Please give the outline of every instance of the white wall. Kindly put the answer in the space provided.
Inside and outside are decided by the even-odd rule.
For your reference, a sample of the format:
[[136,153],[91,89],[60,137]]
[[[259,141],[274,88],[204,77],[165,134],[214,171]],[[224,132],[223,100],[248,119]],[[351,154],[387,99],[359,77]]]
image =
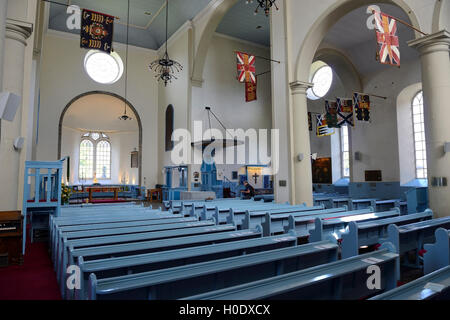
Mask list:
[[[83,59],[87,51],[79,48],[79,37],[51,30],[45,36],[44,41],[40,85],[39,145],[37,147],[37,160],[55,161],[57,157],[58,143],[58,124],[62,111],[71,100],[81,94],[97,90],[114,93],[123,97],[125,96],[125,75],[116,83],[112,85],[101,85],[94,82],[88,77],[83,68]],[[142,184],[145,178],[148,187],[152,187],[157,183],[158,169],[158,154],[157,150],[158,142],[158,85],[152,74],[148,69],[148,65],[156,58],[155,51],[129,46],[128,88],[127,99],[136,109],[141,119],[143,128],[142,177]],[[125,46],[116,43],[114,47],[125,62]]]
[[[271,140],[270,130],[272,126],[272,110],[271,77],[270,73],[258,77],[257,88],[257,100],[249,103],[245,102],[245,84],[239,82],[236,78],[236,51],[244,52],[263,57],[270,58],[270,49],[262,46],[219,34],[215,34],[212,41],[207,55],[204,72],[204,82],[202,88],[195,88],[195,98],[192,105],[192,121],[202,121],[204,131],[209,129],[208,115],[205,106],[210,107],[227,129],[241,129],[245,130],[252,129],[268,129],[267,146],[267,155],[271,154]],[[237,171],[241,167],[246,164],[260,164],[260,161],[254,162],[250,161],[248,145],[246,148],[246,159],[245,164],[227,165],[217,165],[218,171],[227,178],[231,180],[231,171]],[[263,59],[256,58],[256,75],[271,70],[271,63]],[[225,131],[215,118],[211,115],[211,128],[220,130],[229,140],[231,135],[225,135]],[[200,170],[200,165],[193,165],[192,172]]]

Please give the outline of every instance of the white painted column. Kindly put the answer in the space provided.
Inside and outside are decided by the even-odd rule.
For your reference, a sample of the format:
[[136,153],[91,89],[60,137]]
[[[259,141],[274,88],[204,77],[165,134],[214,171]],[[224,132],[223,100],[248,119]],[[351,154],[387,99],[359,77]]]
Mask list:
[[446,216],[450,216],[450,187],[433,186],[433,182],[434,178],[446,177],[449,184],[450,182],[450,154],[444,152],[444,144],[450,141],[449,107],[450,97],[450,33],[444,30],[409,42],[409,46],[416,48],[420,52],[422,69],[422,81],[424,97],[424,110],[425,130],[427,145],[427,154],[430,208],[434,211],[435,215],[441,217]]
[[[0,144],[0,161],[2,168],[0,175],[0,185],[2,186],[0,194],[0,210],[5,211],[18,209],[18,190],[20,175],[20,152],[14,150],[13,143],[15,139],[21,135],[21,128],[23,104],[17,112],[13,122],[3,121],[2,126],[2,140]],[[6,24],[6,30],[4,52],[3,75],[3,86],[4,90],[18,95],[23,97],[24,68],[25,62],[25,48],[27,44],[27,40],[31,34],[31,30],[28,28],[13,22],[13,20],[8,20]]]
[[[310,154],[311,155],[307,106],[307,97],[306,93],[307,89],[312,87],[311,83],[297,81],[290,84],[291,92],[293,99],[292,105],[293,125],[293,151],[291,154],[293,158],[294,176],[295,199],[294,200],[295,204],[305,203],[310,206],[313,205],[312,171]],[[301,153],[303,156],[303,160],[299,162],[298,157]]]

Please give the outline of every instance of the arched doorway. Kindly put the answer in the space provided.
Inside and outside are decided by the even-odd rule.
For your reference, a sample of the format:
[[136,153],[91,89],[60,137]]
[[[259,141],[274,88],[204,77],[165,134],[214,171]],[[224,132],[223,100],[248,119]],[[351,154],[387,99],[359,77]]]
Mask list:
[[[130,102],[117,94],[101,91],[94,91],[84,93],[72,99],[62,111],[59,122],[58,139],[58,158],[71,155],[71,171],[68,183],[74,183],[90,181],[97,177],[80,176],[79,165],[79,153],[81,140],[91,140],[94,144],[97,139],[92,139],[92,135],[100,135],[99,141],[104,140],[103,147],[107,140],[111,141],[110,158],[110,175],[101,175],[99,180],[106,184],[133,184],[142,185],[142,125],[140,117],[135,108]],[[138,154],[137,168],[134,168],[136,164],[130,164],[130,151]],[[132,120],[118,120],[125,112]],[[100,161],[92,170],[96,170],[100,165]],[[105,171],[104,167],[98,170]],[[66,145],[65,137],[68,141]]]

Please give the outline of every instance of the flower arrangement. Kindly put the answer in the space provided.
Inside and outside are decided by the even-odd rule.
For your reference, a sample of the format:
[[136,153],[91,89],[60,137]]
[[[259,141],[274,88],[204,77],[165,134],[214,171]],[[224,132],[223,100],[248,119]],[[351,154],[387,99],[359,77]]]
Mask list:
[[64,184],[62,184],[61,196],[61,200],[62,204],[68,204],[71,196],[72,192],[71,188],[67,186]]

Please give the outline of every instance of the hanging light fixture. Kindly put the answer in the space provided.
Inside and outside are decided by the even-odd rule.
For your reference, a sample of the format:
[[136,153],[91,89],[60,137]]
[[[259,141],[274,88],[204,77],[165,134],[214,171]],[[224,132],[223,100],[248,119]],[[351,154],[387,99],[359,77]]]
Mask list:
[[118,118],[120,120],[126,121],[129,120],[133,120],[129,115],[128,117],[127,112],[126,103],[125,105],[125,110],[123,115]]
[[173,79],[177,79],[174,72],[180,72],[183,68],[181,64],[176,61],[170,59],[168,53],[168,48],[167,50],[168,44],[168,0],[166,0],[166,35],[165,52],[164,56],[160,59],[154,61],[150,64],[149,69],[157,74],[155,76],[159,81],[163,81],[166,87],[169,82],[171,83]]
[[[260,9],[261,7],[264,11],[266,16],[268,17],[270,12],[270,8],[271,10],[272,6],[275,6],[276,10],[278,10],[278,8],[276,4],[276,0],[256,0],[258,3],[258,5],[255,11],[255,15],[258,14],[259,7]],[[246,4],[252,4],[253,2],[253,0],[246,0]]]
[[127,24],[126,35],[126,69],[125,76],[125,96],[124,105],[125,111],[124,109],[124,114],[118,117],[118,119],[123,121],[132,120],[132,118],[127,115],[127,98],[128,78],[128,56],[129,30],[130,10],[130,0],[128,0]]

